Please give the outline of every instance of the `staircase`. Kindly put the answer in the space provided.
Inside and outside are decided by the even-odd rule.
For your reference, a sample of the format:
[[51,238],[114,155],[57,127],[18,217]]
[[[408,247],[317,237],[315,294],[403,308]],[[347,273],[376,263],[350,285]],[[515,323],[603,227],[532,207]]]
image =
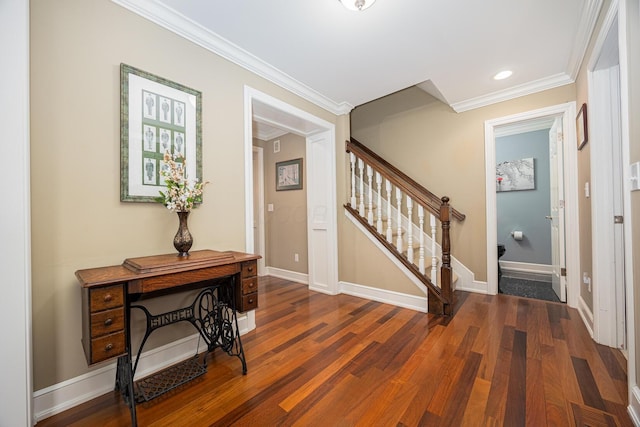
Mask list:
[[448,197],[439,198],[356,140],[352,138],[346,144],[346,151],[349,155],[350,165],[350,200],[344,207],[353,217],[415,276],[428,290],[428,311],[435,314],[452,315],[454,301],[453,286],[456,278],[451,266],[451,247],[449,235],[451,220],[463,221],[466,216],[450,206]]

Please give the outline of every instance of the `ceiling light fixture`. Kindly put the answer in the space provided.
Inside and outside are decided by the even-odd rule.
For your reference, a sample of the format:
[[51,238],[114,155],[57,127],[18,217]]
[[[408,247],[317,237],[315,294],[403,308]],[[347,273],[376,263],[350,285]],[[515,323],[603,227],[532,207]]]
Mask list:
[[345,7],[350,10],[356,11],[360,11],[364,10],[368,8],[375,3],[376,0],[339,0],[343,5]]
[[496,80],[502,80],[507,78],[511,76],[514,73],[510,70],[506,70],[499,72],[493,77],[495,81]]

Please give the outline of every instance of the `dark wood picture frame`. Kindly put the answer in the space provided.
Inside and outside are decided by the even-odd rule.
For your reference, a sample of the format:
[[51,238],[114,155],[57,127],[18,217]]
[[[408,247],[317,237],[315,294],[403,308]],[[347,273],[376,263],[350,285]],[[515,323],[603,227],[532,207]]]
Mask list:
[[299,190],[303,188],[303,159],[301,158],[279,162],[276,163],[276,191]]
[[578,151],[582,149],[588,141],[588,129],[587,108],[587,104],[584,102],[580,109],[576,118],[576,129],[577,143]]

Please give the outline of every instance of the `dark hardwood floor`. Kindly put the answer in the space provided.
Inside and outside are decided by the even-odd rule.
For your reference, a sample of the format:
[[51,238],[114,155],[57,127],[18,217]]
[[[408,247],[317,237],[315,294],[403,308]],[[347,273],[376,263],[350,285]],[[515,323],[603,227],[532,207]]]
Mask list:
[[[209,357],[207,373],[198,380],[138,408],[139,426],[516,426],[632,426],[627,411],[626,361],[619,351],[593,343],[576,310],[561,304],[502,295],[488,296],[458,292],[455,317],[447,324],[442,318],[345,295],[329,296],[309,291],[306,286],[280,279],[260,277],[260,307],[256,313],[257,329],[242,337],[249,373],[243,377],[239,360],[217,351]],[[38,427],[63,426],[129,426],[129,411],[115,391],[37,423]]]

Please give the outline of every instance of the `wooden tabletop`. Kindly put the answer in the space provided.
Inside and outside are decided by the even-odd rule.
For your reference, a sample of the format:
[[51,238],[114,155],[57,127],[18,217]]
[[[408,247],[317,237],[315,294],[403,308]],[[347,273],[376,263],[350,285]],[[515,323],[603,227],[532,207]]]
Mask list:
[[176,253],[132,258],[127,259],[120,265],[109,266],[78,270],[75,274],[82,287],[103,286],[116,283],[121,283],[156,276],[230,264],[260,259],[260,255],[231,251],[198,250],[190,252],[188,256],[182,257]]

